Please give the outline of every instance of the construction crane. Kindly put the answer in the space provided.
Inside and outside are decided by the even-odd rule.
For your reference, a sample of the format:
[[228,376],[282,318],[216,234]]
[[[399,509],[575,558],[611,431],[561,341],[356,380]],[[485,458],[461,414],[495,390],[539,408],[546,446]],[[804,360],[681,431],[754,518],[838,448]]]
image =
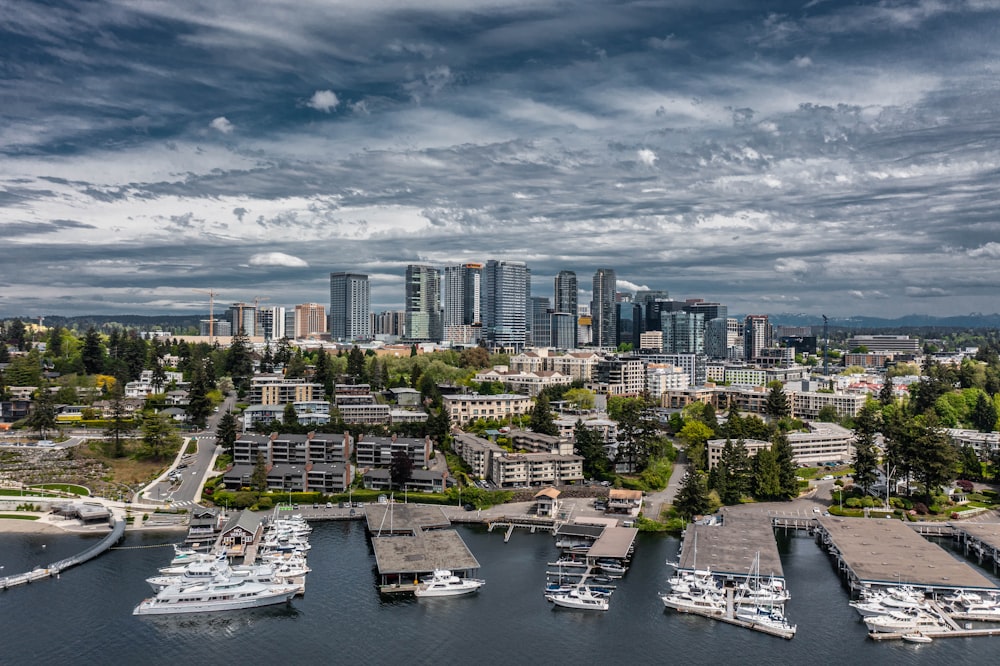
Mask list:
[[211,289],[207,290],[201,289],[194,289],[195,292],[208,294],[210,297],[209,330],[209,344],[213,344],[214,340],[214,300],[218,293],[217,291]]
[[826,315],[822,315],[824,324],[823,329],[823,374],[827,377],[829,376],[828,349],[829,340],[828,329],[828,319]]
[[[255,296],[253,300],[254,304],[255,312],[255,326],[254,335],[258,335],[257,328],[259,325],[262,329],[262,318],[260,310],[259,305],[261,301],[266,301],[270,296]],[[263,331],[260,333],[263,334]]]

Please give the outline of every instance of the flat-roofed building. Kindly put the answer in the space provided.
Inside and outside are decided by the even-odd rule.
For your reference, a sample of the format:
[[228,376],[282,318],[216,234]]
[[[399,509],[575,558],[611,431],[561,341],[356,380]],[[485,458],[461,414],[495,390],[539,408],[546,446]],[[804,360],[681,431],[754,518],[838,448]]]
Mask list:
[[433,445],[429,437],[415,438],[399,437],[393,435],[389,437],[363,436],[357,441],[357,464],[362,467],[387,467],[391,465],[393,455],[397,453],[404,453],[412,462],[415,468],[421,468],[429,465],[433,456]]
[[513,448],[537,453],[550,453],[558,455],[571,455],[575,452],[572,437],[554,436],[519,429],[513,429],[507,434]]
[[512,454],[502,450],[491,457],[489,474],[487,478],[501,488],[506,488],[518,486],[559,485],[583,480],[583,457],[576,455],[557,455],[545,453]]
[[794,461],[799,464],[817,464],[829,462],[852,460],[853,454],[853,443],[854,435],[853,431],[836,424],[819,422],[810,422],[808,426],[809,432],[792,432],[787,435],[788,440],[792,448]]
[[[718,464],[727,439],[709,439],[706,444],[708,457],[709,470],[713,468]],[[755,457],[760,450],[771,448],[771,442],[762,440],[750,439],[743,439],[742,441],[750,457]],[[734,445],[737,442],[733,441]]]
[[310,382],[303,378],[287,378],[280,374],[261,374],[251,378],[248,400],[250,404],[261,405],[283,405],[288,403],[303,402],[318,400],[323,397],[323,388],[322,384]]
[[868,352],[898,352],[915,354],[920,352],[920,339],[912,339],[907,335],[856,335],[849,338],[847,342],[847,348],[852,349],[864,346]]
[[966,446],[972,446],[980,460],[986,461],[1000,446],[1000,432],[982,432],[974,430],[947,428],[943,430],[948,436],[951,442],[955,447],[960,449]]
[[473,476],[485,479],[489,473],[493,456],[505,453],[504,449],[493,442],[469,433],[459,433],[454,436],[452,448],[471,468]]
[[511,394],[489,395],[476,395],[450,394],[443,396],[443,407],[454,424],[464,424],[480,418],[486,419],[501,420],[514,416],[527,414],[533,405],[533,400],[529,396]]
[[350,404],[338,405],[337,409],[344,423],[352,424],[389,424],[391,420],[391,409],[389,405],[383,405],[371,403],[365,404]]

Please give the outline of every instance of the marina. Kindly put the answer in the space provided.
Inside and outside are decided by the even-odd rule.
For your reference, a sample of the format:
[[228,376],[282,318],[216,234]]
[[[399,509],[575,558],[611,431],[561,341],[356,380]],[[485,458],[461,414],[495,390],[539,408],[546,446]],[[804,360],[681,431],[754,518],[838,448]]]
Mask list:
[[988,561],[995,573],[1000,562],[1000,524],[982,523],[956,523],[953,527],[955,537],[962,546],[966,557],[974,557],[981,565]]
[[448,528],[452,525],[440,507],[428,505],[390,503],[365,505],[364,514],[374,553],[379,580],[379,589],[382,594],[416,593],[425,590],[427,584],[421,582],[421,576],[431,579],[436,571],[447,571],[449,577],[469,577],[481,567],[457,531]]

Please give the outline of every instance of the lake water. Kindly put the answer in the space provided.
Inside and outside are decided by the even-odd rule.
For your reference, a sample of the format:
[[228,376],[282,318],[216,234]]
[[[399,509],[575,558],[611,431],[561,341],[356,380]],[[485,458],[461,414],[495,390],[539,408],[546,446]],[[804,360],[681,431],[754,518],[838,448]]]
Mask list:
[[[132,608],[151,593],[145,579],[170,560],[171,548],[117,549],[52,579],[0,592],[0,664],[217,664],[221,663],[424,664],[688,664],[929,663],[993,663],[999,644],[997,638],[947,639],[924,645],[870,641],[828,557],[806,535],[776,535],[792,599],[785,612],[798,627],[797,637],[789,641],[664,609],[658,597],[670,572],[663,562],[677,555],[677,538],[640,534],[631,570],[621,582],[606,614],[557,609],[542,598],[546,564],[557,556],[552,536],[517,531],[505,545],[502,534],[475,527],[457,528],[480,563],[487,585],[475,596],[453,599],[383,598],[375,589],[374,558],[361,522],[314,523],[306,596],[287,606],[203,616],[132,617]],[[8,575],[80,551],[84,540],[71,536],[0,534],[0,564]],[[180,540],[177,533],[130,533],[121,546],[147,546]]]

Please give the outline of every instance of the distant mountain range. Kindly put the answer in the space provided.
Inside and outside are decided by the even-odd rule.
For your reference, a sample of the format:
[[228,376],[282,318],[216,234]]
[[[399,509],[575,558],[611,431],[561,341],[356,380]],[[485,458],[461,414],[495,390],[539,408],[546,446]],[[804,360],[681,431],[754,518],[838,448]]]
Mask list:
[[[967,315],[940,317],[923,314],[913,314],[893,319],[863,316],[845,317],[829,317],[830,328],[853,329],[890,329],[894,330],[918,328],[927,329],[989,329],[1000,328],[1000,314],[971,313]],[[823,323],[822,316],[798,313],[783,313],[770,315],[771,324],[789,326],[814,326],[821,327]]]
[[[864,316],[842,317],[829,317],[830,330],[854,330],[866,332],[876,330],[890,330],[904,333],[919,329],[921,335],[930,335],[936,329],[1000,329],[1000,314],[971,313],[967,315],[940,317],[924,314],[913,314],[893,319]],[[59,325],[84,331],[91,326],[101,328],[110,323],[116,323],[126,327],[147,330],[181,331],[198,328],[200,320],[207,319],[207,313],[180,315],[93,315],[66,317],[55,315],[44,317],[44,323],[48,326]],[[771,324],[785,326],[808,326],[817,327],[817,334],[823,323],[822,316],[802,313],[780,313],[769,315]],[[37,318],[19,317],[25,321],[37,321]],[[742,318],[742,314],[730,316]]]

